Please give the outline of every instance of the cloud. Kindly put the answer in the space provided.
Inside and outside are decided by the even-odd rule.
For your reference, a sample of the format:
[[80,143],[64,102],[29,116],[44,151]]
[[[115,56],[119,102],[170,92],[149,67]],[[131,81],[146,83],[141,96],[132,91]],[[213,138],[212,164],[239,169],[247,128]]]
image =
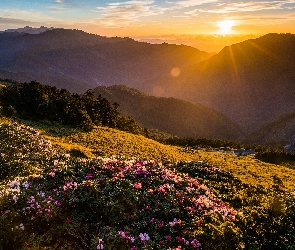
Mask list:
[[186,15],[191,16],[195,16],[200,15],[196,12],[199,12],[195,9],[190,11],[185,12]]
[[243,12],[252,12],[266,10],[278,10],[294,8],[295,6],[294,7],[290,6],[290,4],[294,4],[295,2],[294,0],[280,0],[276,1],[239,1],[232,3],[223,3],[221,2],[215,5],[214,8],[207,9],[205,8],[199,8],[198,10],[199,12],[216,13],[222,13]]
[[124,2],[117,2],[109,3],[104,7],[97,7],[95,11],[99,13],[101,16],[95,19],[98,20],[102,23],[108,25],[124,25],[136,22],[138,22],[140,18],[145,17],[159,15],[164,13],[167,8],[161,7],[154,4],[154,1],[149,1],[132,0]]
[[206,4],[214,2],[218,2],[218,0],[182,0],[178,1],[174,2],[174,3],[176,7],[177,8],[182,7],[180,8],[185,8],[189,7],[198,6],[205,4]]
[[48,9],[54,13],[67,12],[72,9],[81,9],[84,5],[79,4],[76,2],[72,0],[55,0],[53,4],[47,7]]
[[17,28],[27,26],[35,27],[39,27],[43,25],[44,24],[40,22],[30,21],[22,19],[10,18],[4,17],[0,17],[0,30],[6,30],[12,28]]
[[58,6],[62,6],[66,8],[79,8],[85,5],[80,4],[73,0],[55,0],[54,3],[60,5]]
[[66,9],[67,8],[59,7],[48,7],[48,9],[55,13],[64,12]]
[[18,19],[10,18],[0,17],[0,21],[1,25],[3,24],[8,25],[6,24],[11,25],[24,25],[24,23],[31,23],[31,24],[35,22],[32,22],[21,19]]
[[0,17],[9,18],[11,19],[22,20],[29,22],[39,22],[50,21],[54,20],[51,16],[38,11],[30,10],[25,10],[7,9],[1,9],[0,12]]

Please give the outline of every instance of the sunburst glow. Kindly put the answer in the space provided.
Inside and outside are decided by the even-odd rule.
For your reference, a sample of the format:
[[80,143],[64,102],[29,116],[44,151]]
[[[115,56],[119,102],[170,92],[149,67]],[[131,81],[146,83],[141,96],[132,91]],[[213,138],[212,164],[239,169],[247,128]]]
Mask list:
[[218,21],[217,23],[220,30],[220,33],[223,34],[228,34],[232,33],[232,27],[235,26],[236,22],[235,20],[221,20],[223,21]]

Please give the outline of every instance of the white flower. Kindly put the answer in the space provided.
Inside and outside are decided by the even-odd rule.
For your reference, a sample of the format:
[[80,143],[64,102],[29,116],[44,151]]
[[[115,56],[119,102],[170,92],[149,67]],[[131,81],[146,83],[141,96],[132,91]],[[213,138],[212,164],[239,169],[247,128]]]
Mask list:
[[45,193],[41,191],[40,190],[37,194],[42,197],[45,197]]
[[21,183],[23,184],[21,185],[27,189],[28,188],[30,184],[26,181],[27,182]]
[[15,204],[18,200],[18,198],[15,194],[13,197],[14,202]]
[[9,185],[10,188],[19,187],[20,186],[20,182],[17,180],[13,180],[15,181],[12,181]]
[[148,234],[144,233],[145,234],[140,233],[139,237],[141,241],[151,240],[150,239],[150,238]]

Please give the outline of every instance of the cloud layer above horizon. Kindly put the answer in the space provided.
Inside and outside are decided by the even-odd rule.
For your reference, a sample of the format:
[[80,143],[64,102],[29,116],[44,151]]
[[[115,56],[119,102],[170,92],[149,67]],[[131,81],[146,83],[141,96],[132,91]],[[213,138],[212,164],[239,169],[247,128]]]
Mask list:
[[[21,0],[1,0],[0,7],[0,30],[22,27],[27,25],[36,27],[42,25],[50,27],[79,28],[94,33],[101,33],[104,35],[127,35],[162,34],[175,33],[173,34],[198,33],[218,33],[217,23],[222,20],[231,19],[236,21],[236,25],[232,30],[237,33],[295,32],[295,0],[229,0],[121,0],[88,0],[33,0],[29,1]],[[280,26],[280,31],[276,29]]]

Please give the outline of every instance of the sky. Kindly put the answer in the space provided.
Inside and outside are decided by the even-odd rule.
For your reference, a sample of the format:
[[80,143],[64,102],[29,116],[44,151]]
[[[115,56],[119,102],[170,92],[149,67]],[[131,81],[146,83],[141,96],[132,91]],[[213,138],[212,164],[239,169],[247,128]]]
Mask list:
[[264,34],[272,32],[277,33],[295,33],[295,0],[181,0],[66,0],[0,0],[0,30],[24,27],[24,26],[37,27],[43,26],[50,27],[80,29],[87,32],[107,36],[140,36],[178,34],[206,34],[210,35],[215,34],[230,34],[234,35],[249,34]]

